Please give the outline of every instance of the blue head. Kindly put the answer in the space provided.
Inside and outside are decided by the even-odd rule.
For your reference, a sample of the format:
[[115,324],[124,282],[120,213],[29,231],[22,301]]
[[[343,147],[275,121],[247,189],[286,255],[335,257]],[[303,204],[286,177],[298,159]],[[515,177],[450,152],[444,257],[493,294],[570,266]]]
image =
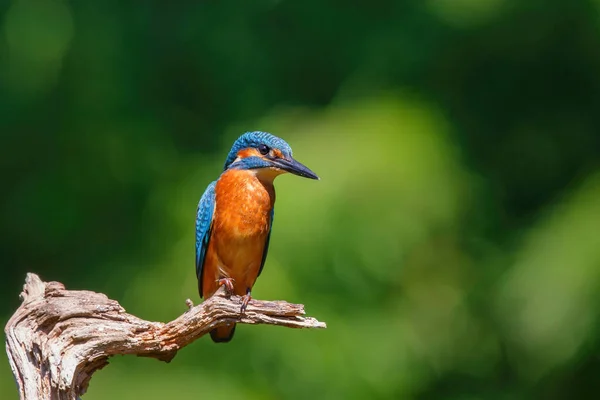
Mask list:
[[312,179],[319,179],[317,175],[305,166],[297,161],[292,156],[292,150],[288,143],[282,139],[268,133],[259,131],[245,133],[235,141],[229,153],[225,163],[224,170],[231,169],[242,169],[246,170],[257,169],[262,169],[270,171],[277,175],[281,173],[288,172],[300,176]]

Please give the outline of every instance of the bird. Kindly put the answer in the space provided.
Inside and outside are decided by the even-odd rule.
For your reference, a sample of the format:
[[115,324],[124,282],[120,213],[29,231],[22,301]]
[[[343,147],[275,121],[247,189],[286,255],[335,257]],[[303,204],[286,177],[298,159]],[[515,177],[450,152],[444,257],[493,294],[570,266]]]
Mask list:
[[[275,191],[273,181],[279,175],[289,173],[306,178],[319,180],[318,176],[307,167],[293,158],[291,146],[284,140],[267,132],[253,131],[242,134],[233,144],[227,156],[223,170],[218,179],[210,183],[201,197],[197,207],[196,222],[196,272],[200,297],[209,298],[224,284],[227,293],[242,296],[240,311],[243,314],[251,298],[251,291],[264,266],[268,251],[274,215]],[[235,322],[227,325],[218,327],[210,331],[211,339],[217,343],[225,343],[231,340],[235,332]]]

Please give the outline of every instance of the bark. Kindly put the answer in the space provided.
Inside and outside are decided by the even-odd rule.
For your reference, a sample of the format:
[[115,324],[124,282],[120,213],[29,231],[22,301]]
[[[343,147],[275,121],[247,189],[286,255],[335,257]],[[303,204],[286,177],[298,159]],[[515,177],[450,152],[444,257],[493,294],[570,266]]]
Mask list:
[[250,324],[266,324],[297,328],[325,328],[326,324],[310,317],[304,317],[304,306],[280,301],[263,301],[251,300],[244,314],[240,313],[241,298],[237,296],[227,296],[222,288],[212,297],[195,307],[187,300],[188,310],[174,320],[167,323],[147,321],[127,313],[117,301],[109,299],[106,295],[89,291],[67,290],[60,282],[43,282],[36,274],[28,273],[21,297],[23,302],[5,326],[7,354],[22,400],[45,399],[75,400],[85,393],[93,373],[108,364],[109,356],[128,354],[154,358],[168,362],[176,355],[177,351],[206,334],[215,327],[231,322]]

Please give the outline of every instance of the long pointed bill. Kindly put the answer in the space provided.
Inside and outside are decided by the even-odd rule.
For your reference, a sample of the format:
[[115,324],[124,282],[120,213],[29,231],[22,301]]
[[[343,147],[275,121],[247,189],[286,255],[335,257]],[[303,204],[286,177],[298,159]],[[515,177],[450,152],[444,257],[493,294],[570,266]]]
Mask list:
[[296,175],[303,177],[312,179],[319,180],[319,177],[307,167],[294,159],[285,159],[281,158],[273,161],[276,167]]

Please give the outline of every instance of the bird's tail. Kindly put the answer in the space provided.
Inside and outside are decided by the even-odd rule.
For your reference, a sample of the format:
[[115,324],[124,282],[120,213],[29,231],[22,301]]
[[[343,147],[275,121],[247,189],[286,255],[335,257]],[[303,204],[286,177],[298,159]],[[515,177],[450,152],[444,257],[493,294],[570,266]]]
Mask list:
[[213,329],[210,333],[211,339],[216,343],[226,343],[230,341],[233,337],[235,332],[236,324],[229,324]]

